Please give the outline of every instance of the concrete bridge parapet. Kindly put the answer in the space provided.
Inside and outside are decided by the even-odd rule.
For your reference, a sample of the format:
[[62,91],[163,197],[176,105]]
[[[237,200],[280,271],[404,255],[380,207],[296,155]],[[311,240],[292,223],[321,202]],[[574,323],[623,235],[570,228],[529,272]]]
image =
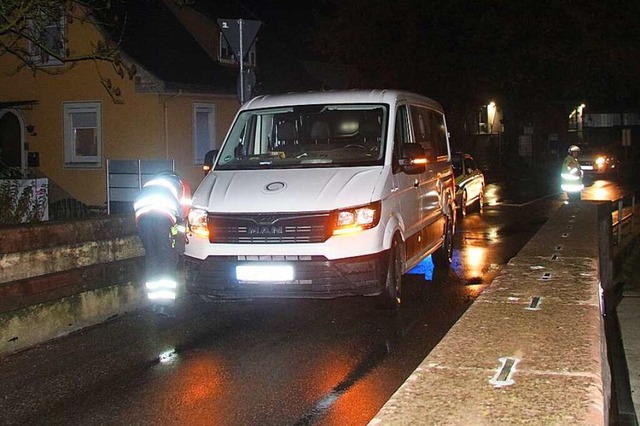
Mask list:
[[385,424],[402,425],[418,424],[477,425],[505,424],[576,425],[608,425],[611,380],[604,329],[600,258],[602,244],[610,244],[599,236],[599,222],[608,220],[610,233],[611,216],[596,204],[583,202],[565,205],[558,210],[481,295],[372,420],[371,425]]

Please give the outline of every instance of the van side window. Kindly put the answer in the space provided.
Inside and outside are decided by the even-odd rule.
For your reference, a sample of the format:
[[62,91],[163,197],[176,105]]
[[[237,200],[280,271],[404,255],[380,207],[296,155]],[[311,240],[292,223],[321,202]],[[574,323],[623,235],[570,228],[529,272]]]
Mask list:
[[449,154],[447,146],[447,140],[446,129],[444,120],[444,116],[440,113],[435,111],[431,111],[432,127],[433,135],[433,139],[437,156],[446,156]]
[[395,170],[399,170],[399,160],[402,156],[402,149],[403,145],[410,142],[409,129],[408,112],[405,105],[401,105],[397,107],[395,123],[394,140],[394,145],[392,159],[393,168],[395,174]]
[[394,144],[396,147],[401,146],[406,143],[410,143],[409,135],[408,118],[407,109],[405,105],[402,105],[397,108],[395,124],[394,140]]
[[415,106],[411,106],[411,119],[415,142],[421,145],[426,150],[431,150],[433,153],[434,145],[432,128],[433,124],[430,110],[426,108]]

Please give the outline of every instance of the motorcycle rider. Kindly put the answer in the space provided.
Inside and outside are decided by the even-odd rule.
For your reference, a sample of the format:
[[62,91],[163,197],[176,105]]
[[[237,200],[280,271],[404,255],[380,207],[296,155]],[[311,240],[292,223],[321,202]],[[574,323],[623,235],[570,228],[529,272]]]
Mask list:
[[566,192],[570,199],[580,199],[580,193],[584,187],[582,180],[583,176],[583,172],[577,158],[580,152],[580,148],[576,145],[572,145],[568,147],[568,152],[563,162],[561,172],[561,189]]
[[180,251],[184,250],[185,229],[184,224],[191,204],[189,184],[172,171],[166,171],[158,174],[144,184],[134,201],[135,217],[140,238],[145,251],[145,290],[149,299],[152,303],[153,310],[162,315],[172,316],[173,307],[177,289],[177,270]]

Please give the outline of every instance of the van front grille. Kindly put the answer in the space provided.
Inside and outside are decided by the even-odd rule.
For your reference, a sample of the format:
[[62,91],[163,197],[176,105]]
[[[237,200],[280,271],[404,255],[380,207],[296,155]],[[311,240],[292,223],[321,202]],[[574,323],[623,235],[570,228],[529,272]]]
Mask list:
[[335,214],[328,212],[323,213],[288,213],[260,214],[218,214],[212,213],[208,215],[209,241],[213,243],[254,244],[318,243],[323,242],[330,237],[333,230],[331,224],[334,223]]

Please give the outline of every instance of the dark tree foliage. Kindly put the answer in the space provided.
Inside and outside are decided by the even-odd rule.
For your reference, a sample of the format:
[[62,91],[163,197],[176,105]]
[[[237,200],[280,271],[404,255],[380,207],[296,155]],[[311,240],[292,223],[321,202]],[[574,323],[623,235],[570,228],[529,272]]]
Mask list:
[[398,87],[431,94],[435,97],[457,103],[476,103],[489,98],[503,98],[515,102],[574,102],[578,100],[592,101],[604,104],[629,104],[640,96],[640,76],[636,71],[640,65],[640,26],[636,25],[640,12],[640,1],[561,0],[526,1],[514,0],[405,0],[393,2],[378,0],[325,0],[326,9],[313,39],[314,48],[334,62],[355,65],[363,75],[362,87]]

